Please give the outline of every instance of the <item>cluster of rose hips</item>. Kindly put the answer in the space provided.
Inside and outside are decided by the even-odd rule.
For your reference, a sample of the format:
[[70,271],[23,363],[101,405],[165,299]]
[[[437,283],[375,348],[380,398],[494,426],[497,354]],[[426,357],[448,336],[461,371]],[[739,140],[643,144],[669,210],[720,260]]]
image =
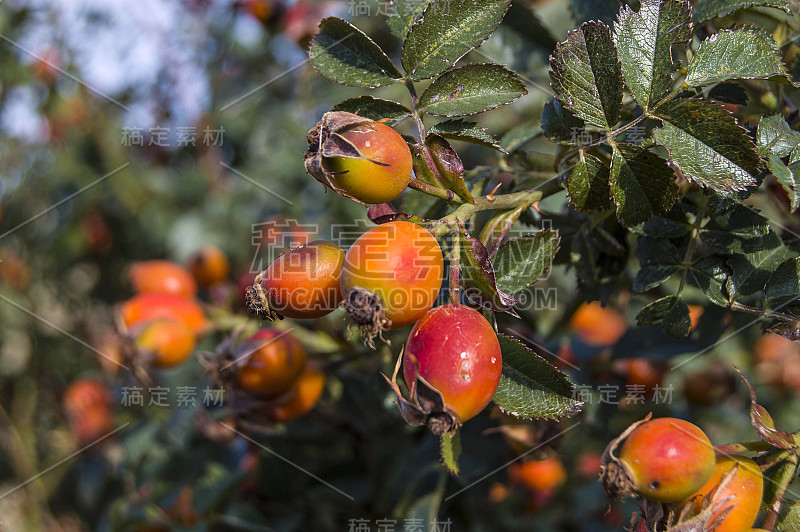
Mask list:
[[[382,332],[415,323],[395,372],[395,378],[401,361],[410,400],[404,398],[394,378],[390,381],[404,418],[414,425],[428,425],[435,434],[448,433],[478,413],[489,403],[500,381],[502,362],[499,342],[493,328],[481,313],[456,301],[433,308],[443,284],[444,262],[441,248],[434,235],[421,225],[403,220],[394,220],[369,229],[352,243],[346,252],[332,242],[314,241],[289,251],[279,257],[255,279],[246,296],[248,308],[264,321],[282,318],[317,318],[330,313],[342,305],[351,323],[358,328],[367,345],[374,348],[374,338],[382,338]],[[387,125],[349,113],[331,111],[309,134],[309,149],[305,159],[306,169],[317,179],[340,194],[365,204],[384,203],[397,198],[408,186],[412,176],[412,156],[404,138]]]
[[713,530],[717,532],[742,532],[750,529],[756,520],[761,504],[764,490],[762,473],[755,461],[747,457],[716,452],[707,435],[696,425],[677,418],[647,418],[633,424],[607,447],[602,459],[601,480],[609,497],[622,497],[634,495],[666,506],[667,512],[660,511],[653,517],[646,515],[642,518],[641,530],[652,530],[656,523],[648,519],[663,520],[665,515],[675,521],[686,522],[694,519],[698,525],[697,530]]

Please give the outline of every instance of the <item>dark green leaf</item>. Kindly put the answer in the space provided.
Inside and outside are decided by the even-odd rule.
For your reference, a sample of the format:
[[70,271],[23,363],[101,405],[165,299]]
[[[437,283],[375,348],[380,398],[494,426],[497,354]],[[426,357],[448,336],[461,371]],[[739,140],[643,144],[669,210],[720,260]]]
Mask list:
[[559,100],[552,98],[544,105],[541,115],[541,125],[542,131],[547,138],[554,142],[574,144],[580,143],[585,124],[584,121],[574,116],[571,112],[564,108]]
[[427,6],[420,21],[413,25],[404,43],[401,56],[403,66],[411,79],[416,80],[428,79],[450,68],[464,55],[485,41],[499,25],[510,4],[510,0],[435,0]]
[[444,116],[459,116],[475,114],[505,105],[512,102],[527,92],[523,84],[515,73],[500,65],[492,64],[473,64],[451,70],[443,74],[432,83],[420,97],[419,105],[422,110],[430,114]]
[[745,130],[738,125],[735,118],[719,104],[702,100],[688,99],[675,102],[666,108],[661,108],[655,113],[664,120],[663,127],[654,131],[655,141],[668,149],[670,161],[676,164],[687,177],[700,184],[718,190],[731,191],[742,190],[757,183],[755,176],[759,174],[760,162],[755,145]]
[[791,250],[783,245],[779,237],[771,231],[764,238],[763,249],[754,253],[733,255],[727,260],[732,272],[728,286],[728,292],[737,297],[743,297],[763,290],[768,279],[779,265],[795,255]]
[[440,184],[446,188],[451,190],[465,201],[472,203],[474,201],[467,187],[463,177],[464,169],[463,164],[457,153],[443,137],[434,133],[429,133],[425,140]]
[[621,106],[623,85],[621,68],[610,29],[600,22],[586,22],[579,29],[568,32],[566,41],[558,44],[550,60],[550,75],[553,89],[561,103],[578,117],[591,124],[607,129],[612,127],[618,122]]
[[800,298],[800,258],[793,258],[782,263],[778,266],[769,278],[765,287],[765,296],[770,305],[774,307],[782,305]]
[[778,115],[771,115],[762,118],[759,123],[756,137],[756,141],[760,154],[765,158],[770,152],[780,158],[789,156],[794,149],[800,144],[800,132],[792,130],[790,126],[782,116]]
[[596,157],[579,149],[579,159],[567,182],[568,193],[573,206],[580,211],[604,210],[612,206],[609,185],[609,169]]
[[422,15],[427,5],[429,0],[391,0],[387,10],[387,24],[392,34],[399,39],[405,39],[411,27]]
[[675,338],[683,338],[688,335],[691,325],[691,319],[688,306],[677,296],[666,296],[651,303],[644,307],[636,317],[638,325],[654,325],[658,326],[668,334]]
[[675,182],[675,174],[663,159],[643,148],[633,145],[614,144],[610,173],[610,190],[617,207],[617,216],[625,225],[630,226],[645,222],[656,215],[665,214],[677,200],[678,188]]
[[647,236],[657,238],[678,238],[686,235],[690,232],[684,211],[677,205],[666,215],[662,217],[655,217],[644,224],[641,228],[641,233]]
[[709,84],[734,79],[768,79],[779,78],[788,79],[787,70],[781,59],[780,51],[774,41],[764,32],[749,28],[740,27],[732,30],[722,30],[705,40],[698,49],[687,69],[687,76],[685,82],[691,86],[698,87]]
[[710,89],[708,96],[710,99],[721,102],[739,105],[745,105],[748,103],[749,99],[747,92],[742,86],[736,83],[728,82],[716,85]]
[[704,0],[696,2],[693,12],[693,20],[696,25],[716,17],[721,17],[743,8],[755,6],[764,6],[778,8],[784,10],[787,14],[791,14],[790,3],[786,0]]
[[348,22],[335,17],[329,17],[320,21],[319,32],[314,36],[309,49],[309,56],[312,63],[319,73],[334,82],[349,85],[372,88],[390,85],[398,81],[402,75],[382,50],[363,32]]
[[534,234],[511,239],[500,247],[493,261],[495,271],[497,288],[505,293],[515,294],[527,288],[533,284],[549,271],[552,261],[559,249],[560,237],[556,230],[544,230]]
[[498,289],[496,282],[495,273],[486,248],[481,242],[470,236],[463,227],[457,235],[460,254],[460,283],[464,288],[465,295],[476,304],[495,311],[505,312],[517,317],[517,315],[512,306],[518,302],[516,298]]
[[599,20],[609,26],[612,24],[620,8],[620,4],[619,0],[570,0],[570,9],[576,24],[595,20]]
[[642,237],[637,240],[637,248],[636,253],[640,263],[640,268],[635,277],[633,284],[634,292],[640,293],[659,285],[679,270],[681,263],[681,258],[676,248],[671,242],[661,239]]
[[520,418],[555,419],[577,413],[585,402],[579,390],[570,383],[566,376],[533,351],[515,339],[503,334],[498,334],[503,357],[503,367],[501,379],[493,400],[503,411]]
[[394,101],[376,98],[369,95],[364,95],[357,97],[348,99],[341,102],[333,107],[333,111],[344,111],[353,113],[376,121],[386,119],[386,123],[394,125],[409,117],[412,113],[408,108]]
[[694,285],[701,289],[711,302],[722,307],[728,307],[730,303],[730,298],[727,291],[728,279],[730,273],[730,269],[725,263],[723,257],[713,255],[696,261],[687,272],[687,279]]
[[702,241],[713,250],[722,253],[732,254],[743,253],[752,253],[762,250],[765,243],[764,238],[769,231],[768,221],[755,210],[743,205],[735,205],[733,208],[711,219],[700,231]]
[[457,120],[448,120],[435,125],[430,130],[430,132],[452,140],[458,140],[491,148],[506,153],[497,140],[483,128],[479,127],[476,122],[471,122],[455,119]]
[[503,22],[504,26],[509,28],[533,43],[549,51],[553,50],[557,43],[550,33],[533,10],[525,4],[521,2],[513,2]]
[[623,7],[619,14],[615,28],[615,39],[626,85],[640,106],[647,110],[669,92],[675,67],[671,52],[672,45],[685,42],[691,39],[691,7],[688,0],[643,0],[639,11],[635,12],[628,6]]

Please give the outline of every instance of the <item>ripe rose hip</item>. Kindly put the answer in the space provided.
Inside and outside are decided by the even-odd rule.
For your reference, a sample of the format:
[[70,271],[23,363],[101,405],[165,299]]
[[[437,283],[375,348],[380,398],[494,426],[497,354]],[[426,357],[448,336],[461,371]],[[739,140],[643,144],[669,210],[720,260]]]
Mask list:
[[714,468],[715,458],[714,451],[710,441],[704,432],[694,424],[675,418],[657,418],[638,423],[632,431],[624,433],[621,437],[622,441],[617,459],[612,455],[619,441],[612,442],[604,455],[603,484],[609,496],[626,495],[633,491],[643,497],[657,502],[668,503],[681,501],[694,492],[708,480]]
[[[719,509],[712,512],[708,522],[714,522],[715,518],[721,516],[725,510],[730,509],[714,532],[738,532],[744,530],[753,525],[756,519],[761,505],[763,494],[763,475],[758,465],[750,458],[739,456],[721,456],[716,457],[716,462],[713,472],[707,482],[690,497],[693,505],[698,511],[703,500],[710,500],[712,505],[719,504]],[[723,477],[734,468],[736,469],[729,481],[723,485]]]
[[67,389],[64,395],[64,406],[68,413],[79,413],[89,408],[100,406],[107,408],[111,406],[112,398],[111,393],[107,386],[93,379],[81,379],[72,383]]
[[553,456],[542,460],[531,460],[520,463],[512,464],[509,469],[509,477],[516,483],[536,493],[547,494],[551,494],[566,482],[567,474],[563,464],[559,458]]
[[259,331],[240,344],[234,354],[234,360],[238,360],[240,364],[236,376],[236,380],[241,388],[251,393],[268,397],[277,397],[289,391],[303,372],[306,361],[306,352],[299,342],[290,332],[273,329],[266,329]]
[[161,318],[172,319],[180,321],[189,329],[196,334],[203,332],[207,322],[202,308],[196,302],[173,294],[155,293],[146,293],[135,296],[124,303],[121,307],[120,313],[123,324],[129,329],[146,322]]
[[[275,319],[276,315],[292,318],[317,318],[328,314],[337,308],[341,302],[340,277],[345,255],[344,251],[332,242],[315,241],[292,250],[278,257],[263,274],[256,278],[256,283],[248,293],[248,307],[263,319]],[[263,304],[263,312],[259,306]]]
[[627,323],[621,314],[609,306],[604,307],[596,302],[582,304],[575,312],[570,320],[570,326],[583,343],[593,346],[603,346],[615,344],[623,335],[627,329]]
[[[434,432],[452,430],[484,409],[494,395],[500,380],[502,368],[502,355],[497,337],[491,325],[479,312],[466,306],[449,304],[437,307],[426,313],[412,329],[405,347],[403,365],[405,381],[409,390],[415,390],[419,384],[418,375],[428,385],[440,393],[444,404],[444,410],[451,418],[436,416],[428,422]],[[443,427],[436,427],[433,423],[444,423]]]
[[70,430],[80,446],[92,443],[111,432],[114,427],[113,415],[111,410],[112,394],[105,385],[92,379],[82,379],[70,384],[64,395],[64,403]]
[[373,204],[388,202],[398,197],[408,185],[412,172],[412,156],[406,141],[389,126],[350,113],[340,112],[331,112],[324,115],[322,121],[308,133],[309,148],[306,154],[306,167],[309,173],[324,184],[345,195],[364,203]]
[[178,365],[186,360],[191,354],[195,345],[195,335],[184,323],[178,320],[161,318],[141,325],[135,333],[135,344],[148,360],[146,361],[157,368],[169,368]]
[[341,289],[345,299],[345,310],[354,323],[361,328],[367,338],[373,337],[385,329],[402,327],[418,320],[431,308],[435,301],[441,286],[444,266],[441,249],[435,238],[425,229],[411,222],[395,221],[374,227],[359,237],[346,252],[341,278]]
[[182,266],[166,260],[151,260],[134,263],[129,268],[128,275],[134,291],[138,293],[165,293],[177,295],[186,298],[193,298],[198,288],[190,272]]
[[309,364],[307,364],[304,370],[292,388],[286,395],[288,397],[286,401],[282,402],[271,408],[270,417],[276,421],[283,422],[287,422],[302,416],[309,412],[316,404],[322,395],[325,387],[326,378],[323,372]]
[[199,285],[206,287],[214,285],[225,281],[228,277],[230,267],[228,259],[224,252],[216,246],[208,244],[204,246],[199,250],[191,255],[188,260],[188,268],[194,278]]

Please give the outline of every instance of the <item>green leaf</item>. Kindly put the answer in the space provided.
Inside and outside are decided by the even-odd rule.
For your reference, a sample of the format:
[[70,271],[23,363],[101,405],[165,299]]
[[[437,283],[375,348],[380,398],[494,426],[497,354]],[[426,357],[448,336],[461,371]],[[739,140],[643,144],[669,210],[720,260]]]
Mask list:
[[622,7],[615,25],[615,40],[622,66],[623,75],[626,85],[640,106],[647,110],[669,92],[672,81],[672,75],[676,67],[673,63],[671,49],[673,44],[683,43],[691,39],[691,6],[687,0],[643,0],[639,11],[635,12],[628,6]]
[[566,376],[533,351],[517,340],[503,334],[497,334],[503,356],[503,367],[501,379],[493,400],[503,411],[520,418],[555,419],[577,413],[584,402],[579,390],[570,383]]
[[735,79],[771,79],[780,77],[788,81],[788,73],[781,59],[780,52],[772,38],[760,30],[740,27],[732,30],[722,30],[705,40],[699,47],[687,69],[686,84],[695,87]]
[[625,225],[630,226],[645,222],[654,216],[667,213],[678,198],[678,188],[675,182],[675,174],[663,159],[643,148],[633,145],[614,144],[610,174],[610,190],[617,207],[617,216]]
[[742,190],[757,183],[755,176],[759,173],[761,163],[754,143],[745,130],[738,125],[733,115],[716,103],[694,99],[675,101],[667,108],[660,108],[655,112],[664,121],[662,127],[654,131],[654,140],[668,149],[670,162],[675,163],[689,179],[716,190],[731,191]]
[[633,292],[640,293],[659,285],[679,270],[682,261],[677,249],[672,243],[667,240],[647,237],[638,238],[636,253],[640,263],[640,268],[635,277],[633,284]]
[[391,0],[388,6],[387,13],[387,24],[392,34],[399,39],[405,39],[413,24],[420,19],[430,0]]
[[793,258],[782,263],[778,266],[769,278],[765,287],[765,298],[772,307],[783,305],[800,298],[800,258]]
[[524,85],[515,73],[498,64],[471,64],[445,72],[430,85],[420,97],[419,106],[426,113],[442,116],[461,116],[479,113],[511,103],[522,95],[527,93]]
[[532,43],[548,51],[548,52],[554,49],[557,43],[546,26],[541,21],[534,11],[526,4],[519,2],[513,2],[506,15],[503,22],[503,26],[507,27],[528,40]]
[[609,184],[609,169],[595,156],[580,149],[579,154],[579,159],[567,182],[567,190],[572,204],[577,210],[585,212],[595,210],[599,211],[607,209],[612,205]]
[[734,207],[715,217],[702,227],[699,234],[703,242],[714,251],[730,254],[743,253],[752,253],[762,250],[765,243],[764,238],[769,231],[768,221],[755,210],[743,205],[735,205]]
[[461,447],[459,434],[457,430],[456,431],[445,433],[440,438],[440,445],[442,462],[446,469],[453,475],[459,475],[459,470],[458,459],[461,452]]
[[[781,507],[775,530],[787,531],[794,530],[800,530],[800,502],[788,501],[784,501]],[[790,471],[785,472],[784,474],[796,475],[796,467],[792,467]],[[790,466],[785,469],[790,469]]]
[[331,17],[322,20],[319,25],[319,32],[314,36],[309,49],[309,56],[313,65],[320,74],[334,82],[342,84],[370,88],[382,87],[396,83],[402,75],[381,48],[360,30],[351,24],[339,18]]
[[333,107],[333,111],[343,111],[353,113],[376,121],[388,119],[386,123],[393,126],[411,116],[411,111],[406,107],[394,101],[376,98],[369,95],[365,95],[357,97],[348,99],[341,102]]
[[617,123],[620,113],[623,85],[621,68],[610,29],[602,23],[593,21],[582,24],[579,29],[568,32],[566,41],[558,44],[550,59],[550,70],[551,84],[556,96],[565,107],[578,117],[589,123],[609,130]]
[[541,123],[542,131],[547,138],[553,142],[573,144],[580,143],[580,138],[584,130],[585,125],[584,121],[574,116],[571,112],[564,108],[561,102],[555,98],[551,98],[544,106],[541,115]]
[[693,12],[693,20],[696,25],[716,17],[721,17],[729,14],[741,9],[756,6],[761,6],[772,7],[784,10],[788,14],[792,14],[789,2],[786,0],[704,0],[696,2]]
[[531,286],[549,270],[560,245],[560,236],[557,231],[548,229],[532,234],[511,239],[500,247],[493,261],[495,272],[497,289],[507,293],[515,294]]
[[420,21],[413,25],[405,40],[401,55],[402,64],[411,80],[421,80],[430,78],[450,68],[464,55],[485,41],[497,28],[510,4],[510,0],[433,0],[425,9]]
[[513,224],[517,221],[524,211],[528,209],[529,205],[523,203],[514,208],[497,212],[490,218],[481,231],[480,240],[488,250],[490,259],[495,256],[502,241],[508,234]]
[[708,98],[719,102],[729,103],[737,105],[747,105],[749,98],[747,92],[740,84],[733,82],[726,82],[713,86],[709,91]]
[[457,153],[450,145],[445,138],[435,133],[428,133],[425,140],[434,168],[437,173],[439,183],[446,188],[452,191],[466,202],[474,203],[474,200],[467,187],[463,177],[464,171],[463,163]]
[[639,312],[636,317],[638,325],[655,325],[661,327],[666,333],[675,338],[683,338],[688,335],[691,325],[691,319],[688,306],[677,296],[666,296],[647,305]]
[[797,161],[787,166],[779,157],[774,154],[770,153],[767,158],[769,168],[771,172],[786,191],[790,201],[790,212],[797,210],[800,206],[800,189],[797,188],[800,186],[800,161]]
[[515,151],[538,136],[542,133],[542,126],[538,123],[521,124],[511,129],[504,134],[500,141],[501,145],[507,153]]
[[430,128],[430,132],[452,140],[458,140],[491,148],[507,154],[495,137],[488,133],[486,129],[478,126],[477,123],[456,119],[454,120],[448,120],[437,124]]
[[613,22],[619,10],[620,6],[619,0],[570,0],[570,9],[576,24],[580,24],[584,22],[598,20],[610,26]]
[[687,278],[693,285],[698,287],[708,297],[710,301],[719,306],[728,307],[730,303],[730,298],[727,291],[728,282],[728,278],[730,274],[730,269],[725,263],[723,257],[713,255],[701,259],[692,264],[687,271]]
[[762,118],[759,123],[756,138],[756,142],[760,153],[764,158],[770,153],[775,155],[779,158],[789,156],[794,149],[800,144],[800,132],[792,130],[790,126],[782,116],[778,115],[771,115]]
[[728,259],[728,263],[731,268],[732,272],[728,285],[728,292],[737,297],[743,297],[763,290],[768,279],[781,263],[795,256],[791,250],[783,245],[780,239],[775,233],[770,231],[764,238],[763,246],[761,250],[753,253],[733,255]]

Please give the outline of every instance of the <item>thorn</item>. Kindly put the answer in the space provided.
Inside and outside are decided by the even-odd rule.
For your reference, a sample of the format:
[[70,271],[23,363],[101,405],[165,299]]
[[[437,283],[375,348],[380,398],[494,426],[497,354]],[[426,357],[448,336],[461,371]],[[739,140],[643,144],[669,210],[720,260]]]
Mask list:
[[545,215],[546,213],[539,208],[539,201],[537,200],[530,205],[530,207],[540,213],[540,214]]
[[502,183],[498,183],[492,191],[491,193],[486,196],[486,198],[489,202],[494,201],[496,192],[497,192],[502,185]]

